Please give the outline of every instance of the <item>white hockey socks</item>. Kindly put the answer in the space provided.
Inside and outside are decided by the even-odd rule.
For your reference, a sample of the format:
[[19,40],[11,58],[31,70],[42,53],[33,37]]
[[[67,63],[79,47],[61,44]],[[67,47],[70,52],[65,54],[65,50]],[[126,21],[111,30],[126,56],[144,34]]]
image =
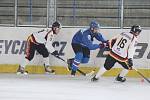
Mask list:
[[47,58],[42,58],[44,59],[44,63],[47,68],[49,65],[49,57],[45,57]]
[[95,77],[96,78],[98,78],[107,71],[103,66],[102,69],[101,67]]
[[120,73],[120,75],[118,76],[123,77],[127,75],[125,74],[127,74],[129,70],[125,69],[123,69]]
[[19,65],[25,69],[26,66],[29,62],[29,60],[25,58],[24,62],[21,64]]

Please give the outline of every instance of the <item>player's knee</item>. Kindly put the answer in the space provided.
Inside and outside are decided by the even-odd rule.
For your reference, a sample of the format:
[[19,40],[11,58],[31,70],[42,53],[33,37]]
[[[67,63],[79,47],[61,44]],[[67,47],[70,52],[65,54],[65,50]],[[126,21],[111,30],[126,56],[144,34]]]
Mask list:
[[114,63],[105,62],[104,64],[104,68],[107,70],[110,70],[114,65]]
[[81,62],[81,61],[83,57],[83,53],[81,52],[77,53],[76,52],[75,59],[80,62]]
[[110,70],[111,68],[112,67],[105,65],[107,64],[104,64],[104,68],[107,70]]
[[107,70],[110,70],[111,68],[112,67],[105,66],[103,67]]
[[81,62],[82,63],[88,63],[89,62],[89,58],[83,58]]
[[24,58],[28,59],[30,62],[33,58],[33,56],[29,56]]
[[49,56],[49,53],[46,52],[41,55],[45,58]]

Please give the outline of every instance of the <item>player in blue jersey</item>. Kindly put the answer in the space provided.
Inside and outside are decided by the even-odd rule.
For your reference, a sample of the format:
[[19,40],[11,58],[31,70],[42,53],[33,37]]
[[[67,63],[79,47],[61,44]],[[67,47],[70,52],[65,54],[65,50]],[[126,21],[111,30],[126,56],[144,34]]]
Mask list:
[[[73,37],[71,45],[72,45],[73,50],[75,54],[75,57],[70,59],[68,59],[68,67],[71,71],[71,75],[73,75],[74,76],[77,70],[80,63],[88,63],[90,56],[90,50],[95,50],[100,48],[100,49],[105,47],[106,45],[107,47],[107,40],[105,39],[104,38],[101,33],[99,33],[100,26],[96,21],[92,21],[89,26],[91,27],[84,29],[80,29]],[[102,42],[98,44],[94,44],[93,41],[95,39],[97,40]]]

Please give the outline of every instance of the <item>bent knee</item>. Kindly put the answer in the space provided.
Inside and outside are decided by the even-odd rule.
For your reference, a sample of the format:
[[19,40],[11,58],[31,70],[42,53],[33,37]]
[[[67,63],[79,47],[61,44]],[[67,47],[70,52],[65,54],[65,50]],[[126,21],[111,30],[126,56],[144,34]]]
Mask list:
[[109,70],[113,67],[109,66],[108,66],[104,64],[104,68],[107,70]]
[[82,63],[88,63],[89,62],[89,58],[83,58],[82,61]]

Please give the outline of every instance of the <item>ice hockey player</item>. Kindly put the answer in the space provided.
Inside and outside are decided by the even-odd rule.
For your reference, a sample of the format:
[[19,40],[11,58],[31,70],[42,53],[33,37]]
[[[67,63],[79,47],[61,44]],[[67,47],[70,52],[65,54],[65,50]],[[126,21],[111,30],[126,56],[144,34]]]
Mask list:
[[52,73],[56,72],[48,67],[50,67],[49,58],[49,53],[50,53],[57,56],[59,55],[58,51],[56,51],[52,45],[52,42],[54,38],[59,32],[61,28],[61,26],[60,22],[56,21],[52,24],[52,25],[51,29],[44,29],[37,32],[32,33],[27,39],[27,45],[25,58],[24,62],[20,64],[18,70],[17,69],[17,74],[27,74],[27,72],[25,70],[25,66],[33,59],[35,51],[36,51],[41,55],[43,56],[44,64],[45,72]]
[[[72,45],[73,50],[75,54],[75,57],[68,60],[68,65],[69,65],[68,67],[71,71],[71,75],[74,76],[75,76],[75,75],[80,63],[88,63],[90,56],[90,50],[94,50],[100,48],[98,49],[104,48],[107,44],[107,39],[106,41],[100,32],[99,34],[100,24],[95,21],[91,21],[90,25],[89,25],[90,27],[89,28],[81,29],[73,36],[71,45]],[[97,40],[102,42],[98,44],[95,44],[93,43],[94,39],[98,39]]]
[[133,56],[135,52],[135,47],[137,43],[137,38],[141,31],[142,31],[140,26],[136,25],[133,25],[130,30],[130,32],[124,32],[120,34],[111,40],[110,45],[110,51],[107,57],[106,58],[104,65],[105,66],[101,68],[98,72],[91,80],[92,81],[97,81],[102,74],[106,71],[111,69],[114,65],[117,62],[122,65],[123,69],[124,68],[116,78],[116,81],[123,82],[127,81],[126,80],[125,75],[129,72],[127,71],[132,70],[133,62]]

